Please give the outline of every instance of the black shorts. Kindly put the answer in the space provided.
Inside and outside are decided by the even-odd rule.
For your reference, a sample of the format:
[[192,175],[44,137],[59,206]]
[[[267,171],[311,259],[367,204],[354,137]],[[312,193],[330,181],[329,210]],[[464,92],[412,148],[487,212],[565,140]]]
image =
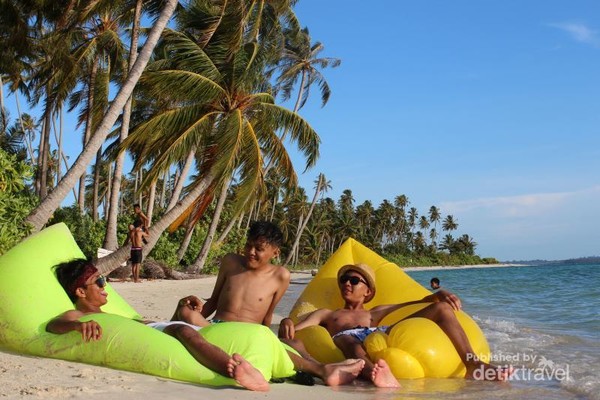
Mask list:
[[142,261],[143,257],[142,253],[142,249],[131,249],[130,258],[132,264],[140,264]]

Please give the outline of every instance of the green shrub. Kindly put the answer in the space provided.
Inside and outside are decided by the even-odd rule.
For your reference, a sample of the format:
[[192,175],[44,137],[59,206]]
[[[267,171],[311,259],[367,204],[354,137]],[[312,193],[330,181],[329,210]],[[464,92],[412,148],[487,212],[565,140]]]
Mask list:
[[101,220],[96,222],[87,214],[82,214],[76,204],[71,206],[57,209],[49,223],[51,225],[56,223],[63,222],[67,225],[78,245],[86,257],[91,258],[95,258],[97,254],[97,249],[102,247],[106,229],[105,221]]
[[32,192],[27,186],[27,181],[32,177],[32,171],[29,165],[21,161],[17,161],[16,156],[7,154],[5,151],[0,149],[0,255],[7,251],[31,232],[31,227],[27,225],[24,221],[36,204],[36,200]]

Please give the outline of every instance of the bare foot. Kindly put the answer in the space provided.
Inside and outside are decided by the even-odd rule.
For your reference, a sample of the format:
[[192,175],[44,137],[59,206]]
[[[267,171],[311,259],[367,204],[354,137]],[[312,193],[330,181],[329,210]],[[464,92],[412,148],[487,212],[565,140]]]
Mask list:
[[387,388],[399,388],[402,386],[400,384],[394,376],[386,361],[380,358],[374,365],[371,374],[371,379],[376,387]]
[[327,364],[324,366],[325,372],[323,379],[324,383],[329,386],[336,386],[348,384],[355,380],[360,373],[364,366],[365,362],[361,359],[350,359],[339,363],[331,364]]
[[269,390],[269,384],[264,378],[260,371],[255,368],[239,354],[234,353],[227,363],[227,370],[230,376],[238,383],[245,388],[255,391],[261,391],[265,392]]
[[510,366],[502,367],[496,366],[482,362],[477,362],[467,367],[467,371],[465,377],[468,379],[482,380],[493,381],[506,381],[512,374],[515,370]]

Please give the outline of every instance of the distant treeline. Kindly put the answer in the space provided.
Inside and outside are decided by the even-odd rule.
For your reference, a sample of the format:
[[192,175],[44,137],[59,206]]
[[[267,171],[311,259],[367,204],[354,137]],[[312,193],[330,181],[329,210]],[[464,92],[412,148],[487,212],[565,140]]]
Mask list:
[[556,265],[560,264],[562,265],[566,264],[569,265],[596,264],[600,264],[600,256],[591,256],[585,257],[571,259],[561,260],[531,260],[509,261],[505,261],[505,263],[509,263],[529,265]]

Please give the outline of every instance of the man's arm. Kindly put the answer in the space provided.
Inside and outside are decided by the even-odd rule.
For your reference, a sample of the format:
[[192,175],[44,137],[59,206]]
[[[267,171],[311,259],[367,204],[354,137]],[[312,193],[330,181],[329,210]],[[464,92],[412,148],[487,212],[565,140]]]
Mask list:
[[74,331],[78,331],[82,334],[82,338],[85,342],[99,340],[102,335],[102,331],[101,327],[97,322],[93,320],[82,322],[77,319],[84,315],[84,314],[76,310],[72,310],[66,312],[50,321],[46,326],[46,331],[52,333],[59,334],[63,334]]
[[203,327],[211,324],[202,316],[201,312],[203,308],[203,303],[198,297],[191,295],[179,300],[171,321],[182,321],[194,325]]
[[279,332],[279,337],[285,339],[293,339],[295,336],[295,332],[302,329],[310,326],[319,325],[323,322],[332,311],[328,309],[320,309],[311,313],[304,319],[295,325],[291,319],[287,318],[283,319],[280,323]]
[[237,256],[233,254],[228,254],[223,257],[219,271],[217,277],[216,283],[211,296],[204,304],[201,312],[204,318],[207,318],[215,312],[217,308],[219,298],[222,290],[224,286],[230,271],[235,268],[236,258]]
[[278,289],[274,295],[272,299],[271,303],[268,309],[262,322],[263,325],[270,327],[272,321],[274,309],[281,299],[288,288],[290,283],[290,279],[291,275],[289,271],[283,267],[279,267],[278,274],[277,278],[279,282]]
[[423,298],[420,302],[445,302],[451,305],[453,309],[458,311],[462,308],[462,304],[460,299],[454,294],[445,290],[441,289],[434,293]]
[[446,302],[451,305],[454,310],[459,310],[463,307],[460,300],[456,295],[444,290],[439,290],[439,291],[430,295],[426,296],[420,300],[402,303],[377,306],[370,310],[373,322],[373,325],[378,325],[383,318],[394,311],[409,305],[424,303]]

